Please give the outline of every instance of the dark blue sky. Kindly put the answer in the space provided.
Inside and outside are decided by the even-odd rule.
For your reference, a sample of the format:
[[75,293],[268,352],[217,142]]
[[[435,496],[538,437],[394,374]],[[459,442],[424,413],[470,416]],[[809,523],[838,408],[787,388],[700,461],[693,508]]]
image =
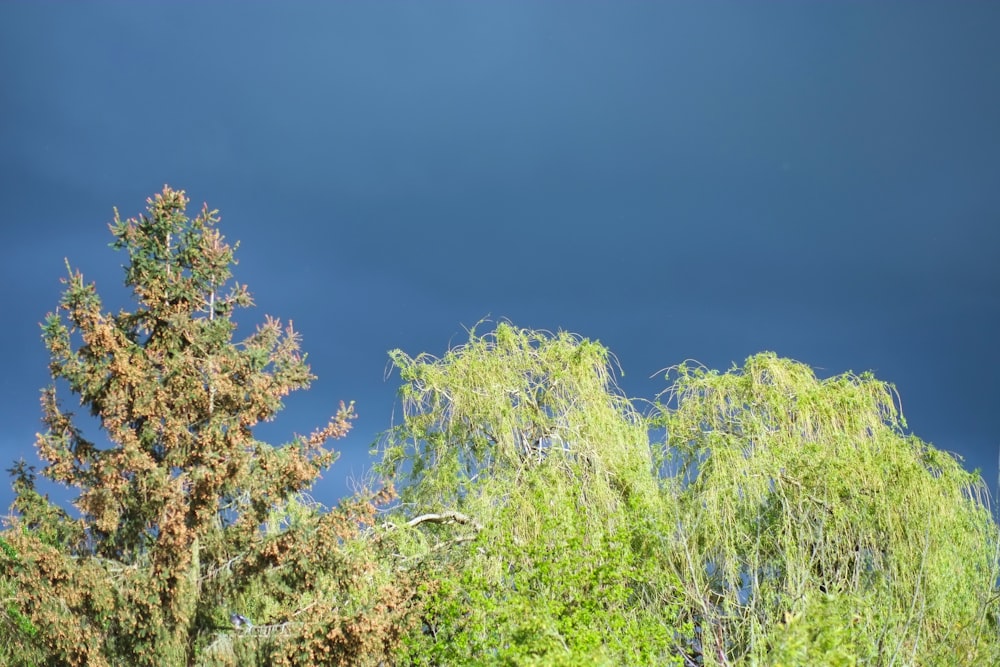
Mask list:
[[[323,423],[341,399],[356,399],[361,419],[314,495],[329,505],[368,467],[368,445],[391,421],[398,376],[384,381],[388,349],[440,354],[486,314],[532,328],[567,329],[601,341],[620,357],[627,394],[650,398],[665,386],[650,374],[690,357],[721,370],[762,349],[807,362],[822,375],[869,369],[897,384],[912,431],[997,479],[1000,268],[1000,4],[987,2],[659,3],[656,2],[112,3],[3,2],[0,8],[0,248],[3,305],[0,458],[34,460],[33,433],[40,428],[38,394],[48,375],[37,323],[58,303],[64,256],[94,281],[110,308],[127,305],[119,255],[107,247],[113,205],[129,217],[142,211],[145,199],[167,183],[222,211],[222,233],[241,242],[236,278],[248,284],[259,306],[238,316],[248,329],[269,314],[295,321],[319,381],[294,397],[265,435],[273,443]],[[0,506],[12,499],[4,482]]]

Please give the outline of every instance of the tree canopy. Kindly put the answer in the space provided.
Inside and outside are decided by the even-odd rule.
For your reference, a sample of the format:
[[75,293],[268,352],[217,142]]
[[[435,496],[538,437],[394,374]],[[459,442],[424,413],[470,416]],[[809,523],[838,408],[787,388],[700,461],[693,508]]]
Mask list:
[[[304,493],[336,456],[324,443],[348,433],[353,406],[341,404],[327,424],[278,448],[255,439],[253,426],[275,417],[288,393],[308,387],[312,377],[293,328],[269,317],[245,340],[233,342],[235,312],[253,304],[247,288],[230,280],[235,251],[217,231],[218,214],[205,206],[195,218],[187,217],[185,193],[166,188],[149,201],[146,215],[110,224],[114,249],[126,252],[125,281],[136,301],[133,312],[105,313],[95,287],[71,269],[59,308],[42,325],[54,383],[41,393],[45,430],[36,438],[42,476],[76,491],[77,518],[36,492],[34,468],[21,461],[13,468],[16,497],[6,539],[5,585],[16,592],[17,603],[8,606],[14,642],[3,643],[18,664],[191,664],[197,657],[207,664],[243,663],[247,653],[267,654],[274,664],[312,664],[312,644],[336,654],[367,595],[361,582],[371,567],[363,558],[328,548],[353,535],[373,516],[361,501],[345,511],[324,512]],[[57,397],[59,386],[69,390],[99,423],[106,444],[85,434]],[[231,614],[253,618],[270,630],[234,648],[229,632]],[[338,606],[349,590],[351,603]]]
[[[664,392],[649,402],[628,398],[617,385],[617,360],[601,343],[570,334],[479,323],[465,343],[441,355],[388,353],[401,378],[403,417],[377,441],[372,488],[327,508],[308,495],[313,483],[337,458],[327,443],[349,432],[354,405],[341,403],[324,425],[278,446],[257,440],[254,427],[279,415],[285,397],[314,380],[293,327],[270,317],[239,341],[235,316],[254,304],[246,287],[233,281],[234,250],[218,231],[219,215],[206,207],[189,218],[185,193],[165,187],[138,218],[113,217],[112,246],[126,255],[125,283],[132,293],[134,309],[107,313],[95,287],[70,267],[62,300],[41,326],[53,380],[41,396],[44,431],[35,440],[41,468],[20,460],[11,469],[16,498],[0,539],[0,662],[19,665],[789,665],[909,665],[1000,664],[998,533],[983,481],[951,455],[908,433],[895,388],[867,373],[820,378],[804,364],[763,352],[722,373],[686,362],[666,372]],[[66,509],[39,491],[38,475],[73,491],[73,508]],[[67,393],[93,418],[81,418],[63,406]]]
[[789,637],[808,638],[840,630],[834,649],[845,654],[845,664],[951,664],[988,664],[984,656],[996,656],[997,530],[986,501],[986,489],[979,475],[966,472],[955,458],[906,433],[894,388],[868,374],[845,374],[820,381],[808,366],[767,353],[749,358],[743,367],[724,374],[686,365],[678,367],[657,421],[668,433],[658,459],[673,470],[678,509],[678,541],[684,545],[677,568],[683,573],[686,606],[694,622],[714,631],[701,634],[711,653],[750,663],[818,664],[808,641],[792,645]]
[[524,330],[502,323],[485,336],[471,333],[469,342],[438,359],[425,354],[412,358],[397,350],[390,354],[405,383],[401,392],[406,409],[404,422],[387,434],[380,472],[401,482],[404,515],[453,506],[474,517],[482,526],[472,545],[429,563],[435,581],[443,582],[426,626],[409,638],[409,659],[418,664],[521,663],[530,659],[558,663],[666,664],[676,660],[674,621],[677,617],[678,583],[659,556],[668,526],[651,454],[645,421],[614,383],[608,351],[600,344],[570,335]]

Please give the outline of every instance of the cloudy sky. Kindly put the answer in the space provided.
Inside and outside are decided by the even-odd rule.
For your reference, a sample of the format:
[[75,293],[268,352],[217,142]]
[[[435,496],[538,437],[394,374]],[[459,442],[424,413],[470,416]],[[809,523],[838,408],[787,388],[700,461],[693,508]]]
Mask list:
[[[625,392],[649,398],[665,387],[655,371],[691,357],[720,370],[764,349],[808,363],[822,376],[869,369],[897,385],[913,432],[981,468],[993,487],[997,474],[1000,347],[995,343],[1000,313],[1000,4],[983,2],[708,2],[505,2],[134,2],[102,3],[4,2],[0,6],[0,296],[3,305],[0,458],[33,460],[47,360],[37,325],[58,302],[65,257],[96,283],[109,308],[127,305],[119,254],[108,248],[112,206],[132,216],[166,183],[221,211],[223,234],[241,242],[236,278],[248,284],[259,306],[238,316],[247,331],[267,314],[294,320],[319,381],[288,400],[288,408],[263,435],[276,444],[325,422],[340,399],[356,400],[361,418],[314,495],[331,504],[367,469],[369,444],[392,422],[398,375],[385,380],[387,349],[440,354],[483,316],[597,338],[620,357]],[[3,482],[0,506],[13,497]]]

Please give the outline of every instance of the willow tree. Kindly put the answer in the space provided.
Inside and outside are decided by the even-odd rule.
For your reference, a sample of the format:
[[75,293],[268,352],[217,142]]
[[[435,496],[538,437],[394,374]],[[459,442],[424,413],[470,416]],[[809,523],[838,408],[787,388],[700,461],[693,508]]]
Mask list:
[[[56,664],[193,664],[202,658],[216,664],[259,657],[266,647],[257,632],[235,634],[229,618],[254,618],[258,624],[281,624],[281,635],[296,634],[314,648],[339,619],[313,600],[300,604],[302,594],[317,596],[324,579],[353,576],[335,546],[357,523],[335,512],[322,516],[301,494],[336,457],[324,444],[347,433],[353,409],[343,405],[325,426],[277,448],[254,438],[254,426],[275,417],[286,394],[307,387],[313,379],[293,328],[270,317],[243,341],[235,342],[234,312],[253,304],[247,288],[230,280],[235,251],[217,231],[218,214],[206,207],[194,218],[187,217],[185,193],[165,187],[138,219],[122,220],[115,211],[112,247],[126,253],[125,280],[137,303],[134,311],[106,312],[94,286],[71,270],[59,308],[42,325],[54,383],[41,394],[45,429],[36,442],[44,478],[75,491],[75,517],[35,490],[35,470],[23,462],[15,467],[15,514],[5,535],[18,559],[4,559],[3,578],[17,589],[23,624],[33,635],[21,638],[34,652],[21,657]],[[67,389],[100,425],[100,435],[87,437],[76,415],[64,409],[57,395]],[[271,641],[275,663],[296,662]]]
[[[609,351],[599,344],[563,332],[554,335],[501,324],[485,336],[472,331],[468,343],[448,351],[442,358],[393,351],[390,357],[402,376],[403,422],[387,434],[380,472],[398,482],[405,512],[395,532],[411,534],[406,559],[429,570],[437,586],[420,631],[412,635],[404,662],[419,664],[460,664],[474,662],[542,660],[548,664],[585,664],[589,661],[628,664],[667,664],[674,658],[673,583],[655,555],[665,534],[662,503],[644,420],[615,385]],[[421,520],[428,515],[449,520],[451,525]]]
[[702,638],[691,650],[705,664],[951,664],[996,664],[998,643],[996,620],[997,534],[980,477],[963,469],[957,459],[907,433],[894,388],[868,374],[847,374],[820,381],[807,366],[766,353],[749,358],[743,368],[721,373],[684,365],[677,368],[660,420],[668,435],[660,459],[677,486],[679,540],[675,566],[684,583],[685,605]]

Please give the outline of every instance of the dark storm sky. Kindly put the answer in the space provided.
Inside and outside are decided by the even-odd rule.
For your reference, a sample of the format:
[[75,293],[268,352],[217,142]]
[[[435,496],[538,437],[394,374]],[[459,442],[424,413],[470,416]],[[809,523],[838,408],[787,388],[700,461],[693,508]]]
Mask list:
[[[807,362],[821,375],[870,369],[898,386],[912,431],[997,479],[1000,282],[1000,3],[828,2],[507,2],[113,3],[3,2],[0,6],[0,258],[3,303],[0,457],[34,459],[33,434],[39,427],[38,391],[48,380],[38,323],[57,304],[65,257],[94,281],[110,308],[127,305],[119,255],[107,247],[113,206],[131,217],[165,182],[222,211],[222,233],[241,243],[236,277],[253,291],[259,308],[238,315],[247,331],[268,313],[296,323],[319,381],[294,397],[264,437],[278,443],[325,422],[340,399],[356,399],[361,419],[314,495],[331,504],[368,466],[368,445],[391,421],[398,376],[383,380],[389,348],[440,354],[483,316],[600,339],[621,359],[625,392],[649,398],[665,387],[655,371],[690,357],[721,370],[762,349]],[[0,506],[12,499],[4,482]]]

